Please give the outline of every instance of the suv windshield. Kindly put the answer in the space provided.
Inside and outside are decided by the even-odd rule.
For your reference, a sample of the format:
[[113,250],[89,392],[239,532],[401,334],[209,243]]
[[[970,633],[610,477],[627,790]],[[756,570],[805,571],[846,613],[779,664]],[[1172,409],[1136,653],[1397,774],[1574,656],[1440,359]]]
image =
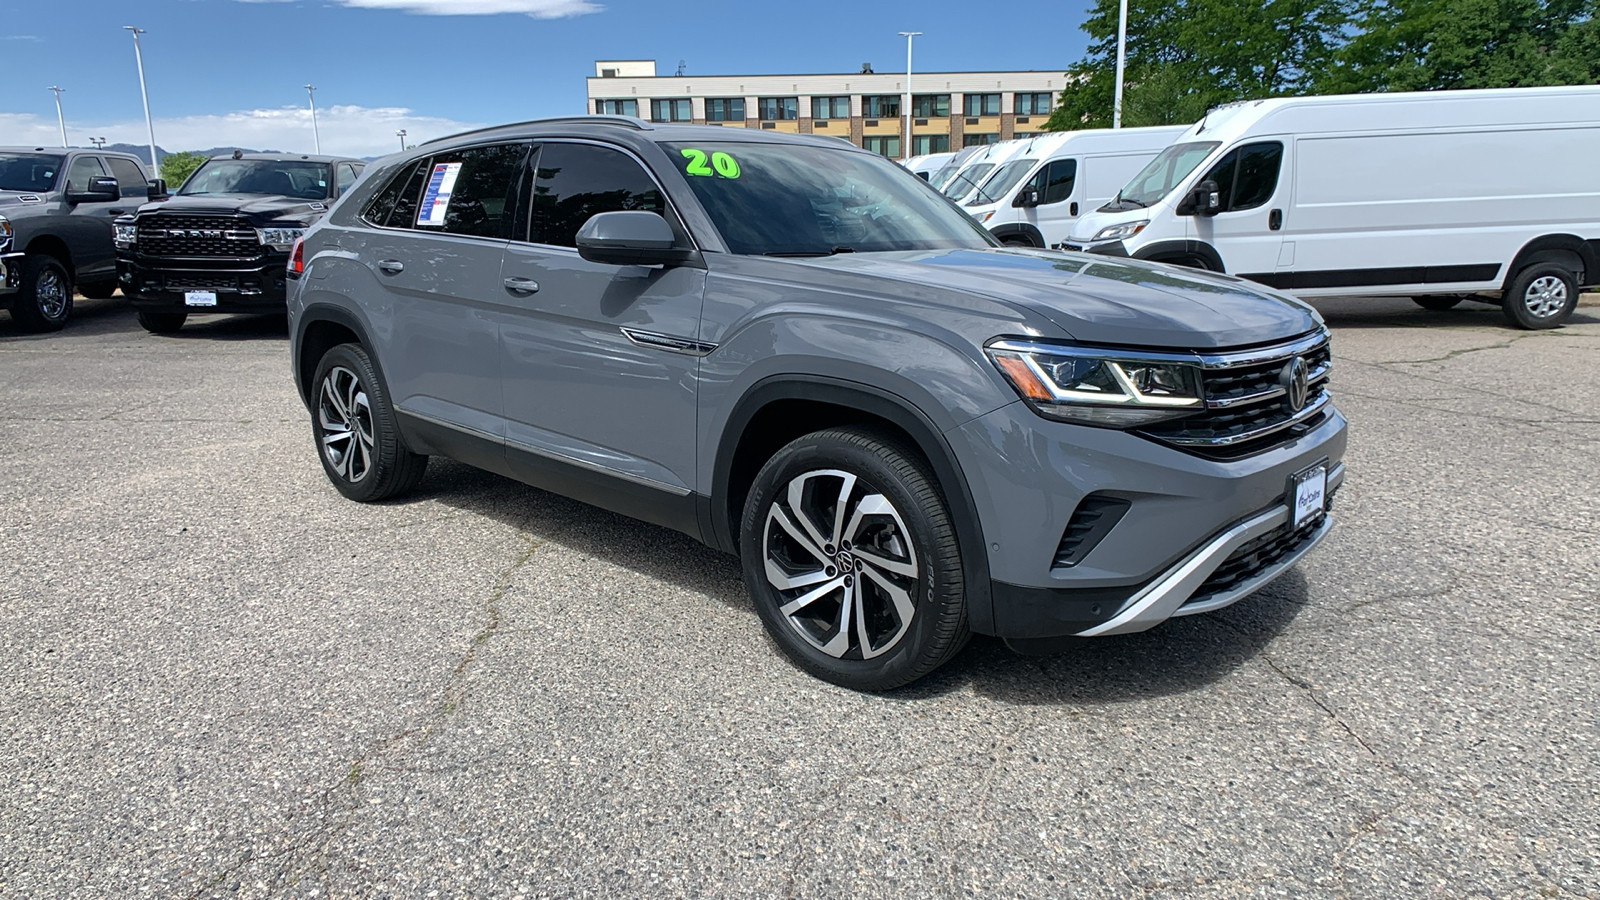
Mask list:
[[943,192],[952,200],[958,202],[965,198],[994,167],[993,163],[977,163],[962,169],[959,173],[948,185],[943,188]]
[[328,165],[319,162],[221,159],[206,162],[187,180],[179,191],[179,195],[214,194],[245,194],[278,195],[307,200],[323,200],[329,197]]
[[1124,187],[1118,196],[1101,208],[1104,212],[1152,206],[1168,194],[1219,146],[1219,142],[1196,142],[1171,145],[1159,154]]
[[822,256],[840,252],[981,248],[995,245],[987,232],[940,197],[921,180],[897,164],[875,154],[797,144],[705,142],[690,144],[663,144],[733,253],[749,255]]
[[1001,166],[973,195],[967,202],[967,206],[978,206],[998,202],[1031,171],[1039,160],[1028,158],[1011,161]]
[[47,192],[53,189],[63,158],[59,155],[33,154],[9,154],[0,156],[0,190],[7,191],[37,193]]

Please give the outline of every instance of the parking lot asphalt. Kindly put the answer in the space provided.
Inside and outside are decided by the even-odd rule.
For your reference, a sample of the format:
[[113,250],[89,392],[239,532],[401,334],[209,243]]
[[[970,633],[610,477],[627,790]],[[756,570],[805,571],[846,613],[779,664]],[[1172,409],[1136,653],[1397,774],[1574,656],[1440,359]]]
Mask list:
[[145,335],[122,300],[84,301],[67,332],[32,338],[0,319],[0,896],[32,897],[231,896],[1421,896],[1600,896],[1600,477],[1600,302],[1591,297],[1563,330],[1514,332],[1487,306],[1427,313],[1402,300],[1319,303],[1335,333],[1335,399],[1351,422],[1349,474],[1330,539],[1271,588],[1222,612],[1171,621],[1145,634],[1090,641],[1061,656],[1026,659],[982,638],[929,680],[887,696],[855,694],[809,678],[779,656],[745,598],[736,561],[674,534],[438,459],[414,498],[375,507],[345,502],[324,479],[287,368],[284,322],[270,317],[195,320],[174,338]]

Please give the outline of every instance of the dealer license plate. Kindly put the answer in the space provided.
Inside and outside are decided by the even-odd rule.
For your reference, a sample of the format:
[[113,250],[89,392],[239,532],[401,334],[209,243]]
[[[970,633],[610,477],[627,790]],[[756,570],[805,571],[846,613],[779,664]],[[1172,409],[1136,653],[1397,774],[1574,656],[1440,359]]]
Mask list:
[[218,302],[216,291],[185,291],[185,305],[192,307],[215,307]]
[[1305,524],[1322,516],[1326,508],[1327,463],[1320,463],[1291,477],[1288,494],[1293,500],[1293,527],[1296,531]]

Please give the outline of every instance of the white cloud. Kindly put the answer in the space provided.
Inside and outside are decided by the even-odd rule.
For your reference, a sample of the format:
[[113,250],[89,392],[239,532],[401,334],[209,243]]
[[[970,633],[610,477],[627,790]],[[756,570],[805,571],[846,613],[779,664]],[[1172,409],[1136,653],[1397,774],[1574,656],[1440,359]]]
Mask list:
[[[535,18],[552,19],[578,16],[602,11],[604,7],[590,0],[332,0],[345,6],[361,8],[394,10],[425,15],[473,15],[524,14]],[[242,0],[242,2],[290,2],[290,0]]]
[[[224,114],[155,119],[156,142],[164,151],[201,150],[225,145],[308,153],[314,150],[310,111],[303,108],[241,110]],[[381,155],[401,149],[396,130],[406,129],[408,145],[473,128],[478,124],[417,114],[406,108],[371,108],[347,105],[318,108],[317,121],[323,153],[361,157]],[[49,147],[60,145],[59,131],[55,119],[28,114],[0,113],[0,134],[6,135],[6,143]],[[89,146],[89,137],[105,137],[110,143],[147,144],[147,133],[143,119],[98,124],[67,121],[68,139],[76,146]]]

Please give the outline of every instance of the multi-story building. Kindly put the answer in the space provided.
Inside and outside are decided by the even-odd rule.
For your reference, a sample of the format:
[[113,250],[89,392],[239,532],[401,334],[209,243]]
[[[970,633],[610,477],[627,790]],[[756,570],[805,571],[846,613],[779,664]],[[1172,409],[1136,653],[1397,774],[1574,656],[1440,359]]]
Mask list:
[[[654,60],[596,61],[596,75],[587,79],[588,112],[632,116],[655,122],[678,122],[833,135],[895,159],[906,151],[905,73],[874,73],[869,65],[852,74],[689,76],[658,76]],[[910,155],[919,155],[1008,139],[1041,130],[1066,79],[1060,72],[912,72]]]

